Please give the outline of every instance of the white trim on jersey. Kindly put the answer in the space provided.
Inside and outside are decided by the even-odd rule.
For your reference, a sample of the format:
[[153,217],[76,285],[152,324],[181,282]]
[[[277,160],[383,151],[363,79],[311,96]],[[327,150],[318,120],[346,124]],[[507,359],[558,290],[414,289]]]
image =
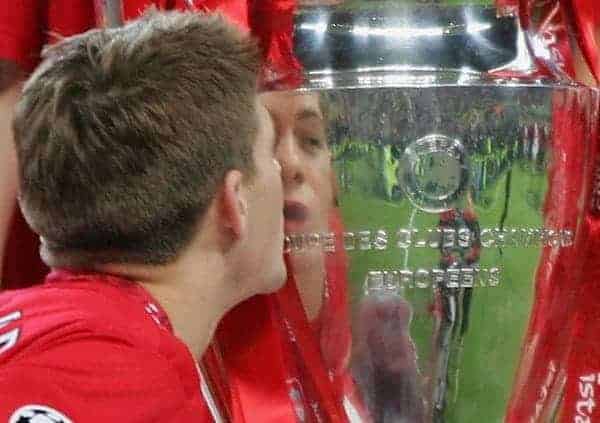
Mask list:
[[363,423],[363,421],[358,411],[352,403],[348,398],[347,396],[344,396],[343,401],[343,406],[346,413],[348,419],[350,423]]
[[224,423],[225,421],[222,416],[217,406],[216,402],[212,393],[209,387],[198,363],[199,362],[195,362],[199,380],[200,386],[201,394],[207,405],[215,423]]

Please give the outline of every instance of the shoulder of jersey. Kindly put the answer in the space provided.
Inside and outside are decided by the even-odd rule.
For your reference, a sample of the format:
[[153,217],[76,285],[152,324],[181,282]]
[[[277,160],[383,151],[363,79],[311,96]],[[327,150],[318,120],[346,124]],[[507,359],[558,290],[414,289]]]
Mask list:
[[[157,348],[168,331],[156,322],[143,303],[130,296],[126,290],[120,290],[116,287],[100,284],[102,283],[65,283],[47,284],[20,290],[10,291],[0,294],[0,335],[18,330],[18,347],[0,356],[0,360],[29,351],[38,351],[51,347],[54,343],[92,338],[113,339],[133,346],[152,349]],[[0,344],[0,354],[3,348]]]

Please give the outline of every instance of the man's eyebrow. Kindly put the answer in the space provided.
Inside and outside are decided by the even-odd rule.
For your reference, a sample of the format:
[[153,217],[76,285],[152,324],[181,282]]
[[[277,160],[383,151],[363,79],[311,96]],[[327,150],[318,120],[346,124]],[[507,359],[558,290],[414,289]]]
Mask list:
[[313,109],[309,108],[303,108],[295,114],[295,119],[298,120],[312,119],[316,118],[320,120],[324,120],[321,114],[317,111]]

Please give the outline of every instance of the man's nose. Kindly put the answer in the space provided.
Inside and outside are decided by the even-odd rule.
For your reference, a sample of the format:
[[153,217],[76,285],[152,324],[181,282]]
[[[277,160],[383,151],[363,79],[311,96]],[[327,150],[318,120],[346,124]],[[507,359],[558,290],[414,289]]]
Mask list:
[[276,151],[276,157],[280,164],[282,169],[282,177],[284,184],[301,183],[303,180],[301,150],[300,152],[296,137],[290,133],[282,137],[279,142]]

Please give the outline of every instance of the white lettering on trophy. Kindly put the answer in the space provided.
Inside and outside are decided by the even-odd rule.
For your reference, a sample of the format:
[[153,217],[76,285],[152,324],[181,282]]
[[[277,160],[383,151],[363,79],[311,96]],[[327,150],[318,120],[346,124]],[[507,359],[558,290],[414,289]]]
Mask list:
[[388,235],[386,231],[384,230],[379,230],[375,232],[375,239],[373,243],[373,246],[375,250],[385,250],[387,249],[388,241]]
[[535,414],[529,419],[529,423],[535,423],[539,421],[541,414],[545,404],[548,397],[550,388],[555,379],[557,369],[554,360],[549,361],[548,371],[545,378],[543,385],[541,386],[535,406],[534,412]]
[[574,419],[574,423],[590,423],[593,411],[596,406],[595,397],[595,386],[600,385],[600,373],[591,373],[591,374],[580,376],[578,382],[579,399],[576,404],[576,414]]
[[380,228],[375,230],[348,231],[341,234],[327,233],[303,233],[291,234],[286,237],[286,252],[298,253],[310,248],[319,248],[327,252],[334,252],[336,248],[342,248],[347,251],[365,251],[376,252],[385,251],[391,248],[404,249],[414,248],[425,249],[466,249],[480,246],[484,248],[517,248],[540,247],[560,248],[573,246],[574,240],[573,230],[565,229],[537,228],[483,228],[477,231],[467,228],[461,228],[457,230],[450,228],[437,228],[415,229],[402,228],[392,231]]
[[496,267],[488,268],[466,267],[459,268],[439,269],[440,268],[428,269],[421,268],[413,270],[408,269],[398,270],[374,270],[367,272],[364,282],[363,288],[366,295],[381,293],[394,294],[400,292],[404,288],[426,289],[440,287],[451,289],[482,287],[497,287],[500,283],[501,269]]

